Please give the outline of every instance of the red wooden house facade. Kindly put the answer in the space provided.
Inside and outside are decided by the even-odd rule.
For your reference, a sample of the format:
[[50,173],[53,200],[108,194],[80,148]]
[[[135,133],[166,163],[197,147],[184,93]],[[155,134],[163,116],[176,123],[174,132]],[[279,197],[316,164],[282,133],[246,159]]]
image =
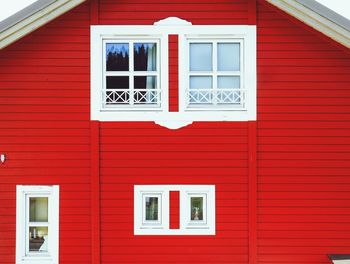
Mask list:
[[[0,263],[68,264],[73,263],[178,263],[321,264],[332,263],[328,254],[348,254],[350,250],[350,84],[349,27],[335,15],[321,16],[323,10],[303,4],[301,0],[285,1],[263,0],[174,0],[108,0],[42,1],[21,13],[22,21],[8,20],[0,35],[0,149],[3,158],[0,164]],[[139,49],[145,54],[138,63]]]

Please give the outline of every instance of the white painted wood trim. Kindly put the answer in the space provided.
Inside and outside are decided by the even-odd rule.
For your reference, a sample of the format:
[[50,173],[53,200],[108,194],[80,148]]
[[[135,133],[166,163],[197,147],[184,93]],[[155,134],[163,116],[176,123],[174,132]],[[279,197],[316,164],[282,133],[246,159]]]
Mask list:
[[[134,185],[134,235],[216,235],[216,212],[215,185]],[[152,226],[142,225],[143,218],[142,213],[143,211],[144,213],[142,193],[148,194],[152,193],[157,194],[162,194],[162,208],[161,210],[162,214],[161,225]],[[205,194],[206,196],[206,217],[207,215],[206,223],[199,225],[190,223],[189,218],[189,207],[188,203],[190,195],[194,195],[196,194],[200,195]],[[180,191],[180,209],[179,213],[180,221],[180,229],[169,229],[170,208],[169,193],[171,191]]]
[[310,9],[303,5],[293,0],[265,0],[268,2],[294,17],[311,27],[324,34],[332,39],[350,49],[350,35],[349,31],[340,26],[323,16]]
[[30,16],[24,19],[16,24],[1,32],[0,33],[0,50],[12,43],[28,34],[61,15],[85,1],[86,0],[57,0],[48,6],[44,8]]
[[350,260],[348,259],[346,260],[333,260],[333,263],[336,264],[350,264]]
[[178,18],[179,17],[168,17],[168,18],[161,20],[158,21],[154,23],[154,25],[161,26],[175,26],[192,25],[192,23],[186,20]]
[[[91,26],[91,112],[91,120],[110,121],[152,121],[162,126],[172,129],[177,129],[187,125],[195,121],[239,121],[256,120],[256,26],[238,25],[184,25],[176,26],[167,24],[162,26],[147,26],[143,25],[131,26]],[[188,36],[204,36],[209,37],[214,35],[244,39],[244,56],[245,60],[243,64],[245,76],[244,86],[249,87],[247,105],[247,109],[236,108],[219,110],[214,108],[207,111],[197,111],[197,109],[184,109],[184,102],[186,99],[183,92],[185,88],[185,80],[180,77],[186,74],[181,62],[186,61],[186,46],[185,41]],[[161,49],[161,73],[162,105],[161,109],[145,109],[137,111],[128,109],[101,109],[102,101],[101,95],[102,83],[102,50],[103,39],[117,39],[123,36],[128,36],[131,38],[159,38]],[[168,112],[168,77],[168,35],[175,34],[179,35],[179,112]]]
[[[39,186],[17,185],[16,196],[16,264],[59,264],[59,185],[49,186]],[[26,255],[26,230],[28,227],[26,223],[26,218],[27,210],[26,199],[27,195],[35,195],[49,197],[49,209],[48,213],[49,233],[49,254],[38,256]]]

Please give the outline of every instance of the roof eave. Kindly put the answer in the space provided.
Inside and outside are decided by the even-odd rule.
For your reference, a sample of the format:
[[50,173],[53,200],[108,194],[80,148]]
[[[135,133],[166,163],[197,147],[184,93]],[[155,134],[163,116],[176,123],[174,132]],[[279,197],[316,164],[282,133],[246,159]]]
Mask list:
[[330,38],[344,46],[350,49],[350,31],[342,25],[340,25],[328,17],[324,14],[321,14],[311,9],[302,3],[304,1],[288,0],[266,0],[266,1],[280,9],[299,20],[311,27],[321,32]]
[[[20,15],[24,17],[15,23],[3,29],[0,33],[0,50],[33,31],[73,8],[85,1],[86,0],[57,0],[43,6],[42,8],[35,12],[26,16],[23,14]],[[31,10],[29,5],[28,12]]]

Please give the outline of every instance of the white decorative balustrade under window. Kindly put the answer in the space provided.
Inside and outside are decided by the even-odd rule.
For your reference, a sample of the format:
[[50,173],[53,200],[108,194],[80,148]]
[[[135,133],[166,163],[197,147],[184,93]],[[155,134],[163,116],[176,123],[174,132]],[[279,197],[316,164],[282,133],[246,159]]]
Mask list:
[[136,104],[149,105],[160,105],[161,100],[160,96],[162,91],[158,89],[136,89],[132,90],[128,89],[110,89],[101,91],[103,96],[105,105],[132,105]]
[[239,109],[245,108],[246,90],[238,89],[188,89],[187,92],[188,103],[187,101],[188,106],[195,105],[199,106],[202,105],[209,105],[207,104],[214,105],[235,105],[239,107]]

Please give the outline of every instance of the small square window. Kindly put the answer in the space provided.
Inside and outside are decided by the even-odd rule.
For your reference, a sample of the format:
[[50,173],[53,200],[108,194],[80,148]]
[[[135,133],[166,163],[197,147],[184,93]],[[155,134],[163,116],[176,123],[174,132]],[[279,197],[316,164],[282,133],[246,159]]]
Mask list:
[[205,195],[203,196],[196,196],[196,195],[190,197],[190,209],[191,207],[190,221],[193,223],[198,222],[203,223],[201,222],[206,222],[206,215],[205,204],[206,202]]
[[161,210],[162,206],[162,194],[148,194],[146,193],[142,195],[143,197],[143,206],[142,204],[143,212],[143,225],[161,225],[162,223],[162,214]]

